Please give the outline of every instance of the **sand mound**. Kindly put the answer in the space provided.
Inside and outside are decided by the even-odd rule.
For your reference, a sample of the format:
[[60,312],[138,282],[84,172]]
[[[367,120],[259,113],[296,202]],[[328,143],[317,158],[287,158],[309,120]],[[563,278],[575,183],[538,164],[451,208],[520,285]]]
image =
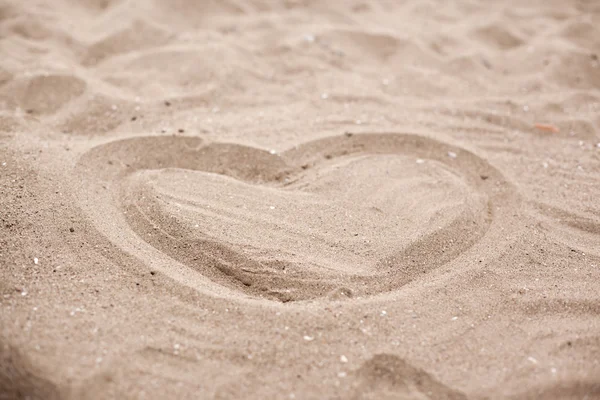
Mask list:
[[30,361],[25,359],[18,351],[11,346],[0,342],[0,398],[5,399],[30,399],[34,400],[49,399],[47,400],[59,399],[59,391],[49,382],[45,379],[38,376],[38,372],[32,366]]

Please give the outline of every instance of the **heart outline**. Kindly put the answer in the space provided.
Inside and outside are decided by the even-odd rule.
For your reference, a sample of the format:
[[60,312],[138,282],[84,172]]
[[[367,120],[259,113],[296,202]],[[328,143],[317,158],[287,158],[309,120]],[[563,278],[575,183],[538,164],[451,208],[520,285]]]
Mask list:
[[[452,245],[456,231],[470,232],[470,221],[462,221],[437,232],[381,262],[379,268],[385,271],[371,289],[358,294],[368,296],[397,290],[420,276],[423,272],[427,273],[455,259],[474,245],[485,235],[493,221],[494,208],[508,210],[507,204],[519,201],[514,186],[505,179],[500,172],[483,159],[468,150],[421,135],[393,133],[374,133],[328,137],[308,142],[276,155],[264,150],[237,144],[210,142],[194,137],[139,137],[110,142],[93,148],[81,157],[78,170],[86,183],[81,186],[84,193],[82,206],[97,228],[115,244],[122,247],[131,255],[144,258],[144,262],[180,283],[209,294],[231,297],[250,296],[259,299],[263,297],[285,302],[290,300],[273,294],[243,288],[252,287],[244,282],[235,265],[251,262],[248,258],[218,243],[203,242],[198,244],[202,254],[214,254],[199,260],[204,269],[200,272],[190,267],[190,259],[149,245],[163,255],[156,263],[143,255],[153,252],[138,243],[129,234],[119,235],[106,228],[105,218],[101,218],[96,207],[104,208],[102,215],[111,214],[123,231],[137,218],[124,219],[118,215],[120,197],[113,193],[102,201],[90,202],[91,197],[106,195],[101,187],[113,187],[135,172],[146,169],[179,168],[224,174],[243,181],[258,183],[281,180],[317,166],[324,161],[356,154],[404,154],[436,160],[461,173],[466,182],[488,197],[486,223],[465,241]],[[333,293],[350,290],[344,287],[333,288],[324,284],[323,292]],[[441,246],[427,246],[430,242],[445,243]],[[218,271],[226,277],[218,280],[219,273],[207,273]],[[307,300],[322,296],[322,292],[320,296],[293,300]],[[253,165],[254,169],[243,168],[244,165]],[[451,153],[457,154],[455,158],[447,156]],[[178,254],[193,254],[188,251]],[[112,207],[101,207],[109,203]]]

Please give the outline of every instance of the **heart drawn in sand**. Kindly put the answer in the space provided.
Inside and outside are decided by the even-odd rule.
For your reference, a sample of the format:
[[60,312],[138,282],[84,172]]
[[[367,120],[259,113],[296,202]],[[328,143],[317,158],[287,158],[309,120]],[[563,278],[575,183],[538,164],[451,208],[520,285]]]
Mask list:
[[142,137],[112,142],[92,149],[82,157],[85,199],[82,206],[100,231],[124,251],[182,284],[219,295],[241,295],[287,302],[325,297],[336,299],[389,292],[458,257],[479,242],[493,223],[493,215],[515,197],[512,187],[488,162],[465,150],[422,136],[402,134],[367,134],[333,137],[307,143],[280,154],[240,145],[207,142],[191,137]]

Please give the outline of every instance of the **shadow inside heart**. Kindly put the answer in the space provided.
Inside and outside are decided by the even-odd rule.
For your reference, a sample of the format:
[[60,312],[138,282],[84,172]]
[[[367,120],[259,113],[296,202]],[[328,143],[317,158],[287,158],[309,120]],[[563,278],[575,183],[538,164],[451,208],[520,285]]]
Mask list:
[[[250,147],[219,143],[207,144],[196,138],[138,138],[115,142],[93,149],[80,160],[94,178],[86,187],[91,197],[103,196],[97,185],[110,186],[110,198],[84,206],[98,227],[122,248],[141,258],[152,256],[139,248],[143,241],[162,255],[209,279],[208,285],[225,287],[248,295],[287,302],[325,297],[340,299],[395,290],[419,276],[457,257],[475,244],[485,233],[492,222],[493,210],[513,197],[512,186],[488,163],[467,151],[422,136],[393,134],[373,134],[329,138],[305,144],[279,155]],[[106,227],[106,213],[113,215],[121,233],[117,234]],[[99,220],[98,204],[104,204],[103,221]],[[168,275],[176,270],[167,264],[161,267]],[[128,231],[129,240],[122,239]]]

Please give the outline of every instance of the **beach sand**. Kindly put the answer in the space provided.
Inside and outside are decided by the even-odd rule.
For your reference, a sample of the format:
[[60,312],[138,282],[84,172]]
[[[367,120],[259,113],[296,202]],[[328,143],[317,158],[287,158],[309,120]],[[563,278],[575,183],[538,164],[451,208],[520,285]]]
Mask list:
[[600,399],[600,4],[595,1],[331,1],[57,0],[0,2],[0,399],[210,398],[221,399]]

